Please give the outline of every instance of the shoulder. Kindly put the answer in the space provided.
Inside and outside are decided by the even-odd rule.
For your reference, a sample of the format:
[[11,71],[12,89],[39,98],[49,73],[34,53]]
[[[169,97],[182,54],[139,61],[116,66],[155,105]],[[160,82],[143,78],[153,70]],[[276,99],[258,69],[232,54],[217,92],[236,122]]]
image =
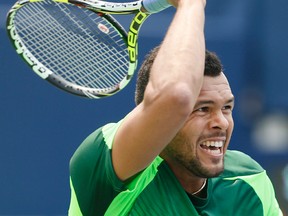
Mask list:
[[74,154],[71,159],[69,168],[70,174],[70,185],[72,194],[70,208],[72,211],[78,208],[83,211],[83,215],[87,215],[90,212],[98,213],[95,215],[103,215],[109,205],[116,195],[124,188],[124,184],[119,180],[114,171],[112,163],[111,152],[111,147],[114,134],[117,129],[118,123],[111,123],[99,128],[93,132],[83,141]]
[[243,176],[252,175],[264,172],[264,170],[259,163],[258,163],[248,155],[242,152],[233,150],[227,150],[224,160],[224,171],[222,175],[224,177],[228,177]]
[[111,156],[110,155],[113,140],[116,132],[121,122],[120,120],[118,123],[110,123],[103,126],[99,128],[86,137],[77,149],[73,155],[70,161],[70,171],[92,169],[94,169],[97,163],[101,161],[104,163],[110,163]]
[[[242,152],[230,150],[226,152],[224,164],[225,168],[219,179],[223,180],[227,183],[228,181],[235,188],[240,187],[237,197],[244,202],[244,200],[249,201],[247,204],[247,209],[249,209],[248,205],[252,206],[256,206],[259,200],[263,211],[263,215],[282,215],[282,214],[275,196],[274,188],[272,183],[266,172],[256,161],[246,154]],[[251,188],[255,192],[251,194]],[[220,192],[223,194],[223,191]],[[255,194],[256,196],[252,195]]]
[[116,134],[118,128],[122,121],[122,120],[116,123],[109,123],[99,128],[86,137],[76,151],[75,154],[83,152],[87,152],[87,153],[93,149],[97,149],[101,147],[107,149],[111,149],[115,134]]

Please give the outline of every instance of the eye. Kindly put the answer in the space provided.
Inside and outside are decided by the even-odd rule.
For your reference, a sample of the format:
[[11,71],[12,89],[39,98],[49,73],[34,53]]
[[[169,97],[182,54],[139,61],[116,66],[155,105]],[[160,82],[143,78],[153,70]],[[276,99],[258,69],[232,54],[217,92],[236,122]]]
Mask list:
[[223,107],[222,110],[225,111],[232,111],[233,109],[234,108],[230,105],[227,105]]
[[232,109],[230,105],[226,105],[228,106],[225,106],[221,109],[226,110]]
[[195,111],[202,112],[208,112],[209,111],[209,107],[201,107],[199,108]]

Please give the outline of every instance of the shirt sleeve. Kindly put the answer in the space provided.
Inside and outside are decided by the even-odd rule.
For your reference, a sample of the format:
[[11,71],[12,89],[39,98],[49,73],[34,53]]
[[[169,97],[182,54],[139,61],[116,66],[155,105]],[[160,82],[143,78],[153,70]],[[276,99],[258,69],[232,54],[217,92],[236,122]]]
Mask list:
[[280,208],[277,200],[275,194],[274,188],[271,181],[267,175],[266,176],[266,171],[263,179],[263,183],[265,186],[264,190],[263,188],[265,194],[262,195],[263,198],[262,198],[264,209],[265,215],[270,216],[283,216],[283,214]]
[[111,150],[114,137],[121,122],[117,123],[112,123],[100,128],[88,136],[78,148],[71,159],[70,164],[70,175],[71,199],[69,211],[69,215],[103,215],[108,206],[117,194],[123,190],[124,184],[117,176],[112,165]]

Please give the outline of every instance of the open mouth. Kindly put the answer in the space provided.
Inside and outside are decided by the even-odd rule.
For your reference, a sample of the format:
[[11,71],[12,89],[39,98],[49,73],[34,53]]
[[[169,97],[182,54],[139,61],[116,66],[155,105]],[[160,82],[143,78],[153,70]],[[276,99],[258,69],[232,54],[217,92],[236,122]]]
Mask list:
[[205,151],[211,155],[216,156],[222,155],[223,151],[223,149],[224,141],[206,141],[201,144],[200,145],[201,148]]

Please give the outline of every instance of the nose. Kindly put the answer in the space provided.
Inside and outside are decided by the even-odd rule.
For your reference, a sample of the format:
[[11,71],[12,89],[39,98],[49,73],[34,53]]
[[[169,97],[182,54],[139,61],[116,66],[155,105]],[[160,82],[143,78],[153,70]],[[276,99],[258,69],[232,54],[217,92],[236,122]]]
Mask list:
[[226,116],[221,112],[223,111],[218,111],[214,113],[213,113],[211,117],[210,126],[212,128],[218,129],[225,130],[229,127],[229,122],[227,116]]

